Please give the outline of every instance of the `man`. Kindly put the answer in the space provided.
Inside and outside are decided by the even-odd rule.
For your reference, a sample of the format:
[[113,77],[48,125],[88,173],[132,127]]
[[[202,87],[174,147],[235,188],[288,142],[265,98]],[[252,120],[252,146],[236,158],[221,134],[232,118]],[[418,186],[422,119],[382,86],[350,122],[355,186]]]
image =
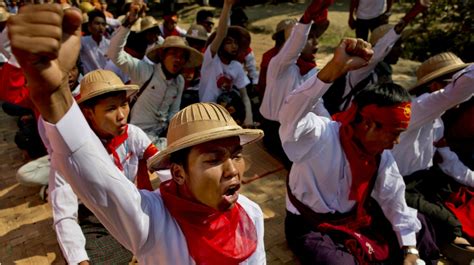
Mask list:
[[160,30],[163,35],[165,39],[170,36],[174,36],[185,37],[187,31],[183,29],[178,26],[179,17],[177,13],[176,12],[172,12],[163,16],[163,24],[160,25]]
[[422,227],[415,210],[407,207],[404,196],[405,186],[391,153],[386,149],[390,149],[397,143],[399,134],[407,129],[410,118],[410,97],[402,87],[392,84],[369,87],[359,93],[350,109],[331,120],[313,111],[314,105],[338,76],[367,64],[373,53],[369,44],[361,40],[345,39],[337,48],[333,59],[316,75],[288,95],[280,111],[280,134],[284,150],[293,164],[289,175],[288,186],[287,215],[285,223],[287,240],[290,246],[302,260],[304,264],[359,264],[383,262],[390,264],[414,264],[419,257],[430,261],[437,258],[437,249],[426,227],[419,235],[425,236],[417,242],[416,234]]
[[[257,205],[238,193],[245,163],[242,157],[242,146],[260,139],[263,135],[261,130],[241,129],[223,108],[214,104],[195,104],[179,112],[171,122],[168,135],[169,145],[149,161],[150,169],[169,167],[174,179],[162,184],[159,192],[140,191],[121,173],[110,159],[100,140],[92,132],[71,96],[60,70],[72,67],[69,59],[78,53],[80,14],[73,10],[62,11],[58,5],[31,5],[25,7],[17,18],[9,22],[13,50],[31,82],[31,96],[43,116],[45,130],[51,144],[53,160],[57,162],[58,168],[82,200],[120,243],[133,252],[142,264],[265,264],[265,252],[263,242],[263,214]],[[53,27],[58,31],[40,31],[41,35],[28,41],[22,34],[38,27]],[[63,21],[70,26],[63,31],[69,38],[56,35],[61,27]],[[51,50],[50,43],[59,49]],[[68,55],[64,54],[62,49],[67,49]],[[51,25],[51,16],[56,23]]]
[[[463,247],[465,252],[454,256],[447,253],[447,257],[454,258],[459,255],[474,258],[474,249],[468,241],[474,239],[474,225],[472,212],[462,210],[473,203],[473,199],[462,202],[465,206],[458,210],[453,207],[449,209],[444,204],[451,197],[463,189],[474,188],[474,171],[465,166],[444,142],[444,126],[441,116],[444,112],[471,98],[474,92],[474,68],[471,64],[465,63],[453,53],[447,52],[432,56],[420,65],[417,71],[417,84],[409,91],[418,96],[413,100],[412,109],[412,119],[406,132],[401,134],[399,143],[392,152],[402,175],[407,183],[406,197],[408,205],[416,209],[431,219],[438,231],[444,231],[438,238],[441,246],[452,243]],[[470,218],[462,219],[457,217],[464,212]]]
[[384,24],[388,24],[388,20],[391,15],[391,8],[394,0],[378,0],[374,1],[368,0],[351,0],[350,4],[349,17],[348,23],[350,28],[356,30],[356,37],[367,41],[368,39],[369,30],[372,31],[376,28]]
[[181,98],[184,87],[184,80],[181,74],[184,67],[194,67],[200,65],[202,61],[202,54],[198,51],[188,46],[186,42],[182,38],[175,36],[168,37],[162,45],[153,47],[146,55],[154,64],[153,65],[144,60],[140,60],[125,52],[123,48],[130,33],[130,27],[134,24],[137,17],[137,11],[142,8],[138,5],[132,3],[130,11],[127,16],[126,21],[118,30],[112,39],[108,55],[115,64],[125,73],[129,75],[132,82],[140,86],[139,94],[136,103],[132,109],[130,123],[134,124],[143,129],[155,144],[159,142],[161,138],[165,136],[168,123],[172,116],[179,111]]
[[105,32],[106,28],[106,20],[105,16],[103,12],[99,10],[94,10],[87,13],[89,21],[88,24],[88,30],[90,33],[90,35],[82,37],[81,42],[81,48],[80,57],[83,67],[84,75],[91,71],[99,69],[103,69],[107,63],[108,59],[106,56],[110,41],[104,37]]
[[[136,183],[138,189],[152,190],[151,184],[146,164],[147,159],[152,156],[158,151],[151,141],[142,130],[131,124],[126,124],[129,112],[128,98],[139,90],[136,85],[124,85],[119,78],[112,72],[104,70],[95,70],[84,76],[81,81],[80,92],[76,99],[85,117],[93,132],[98,136],[108,153],[111,160],[130,182]],[[54,226],[60,247],[68,264],[75,264],[81,262],[89,261],[93,264],[101,262],[114,263],[129,263],[132,257],[131,253],[119,244],[104,227],[84,205],[78,205],[78,198],[63,177],[57,170],[54,159],[49,181],[49,190],[50,200],[53,210]]]
[[196,15],[196,24],[203,26],[206,30],[209,35],[211,33],[214,26],[214,22],[213,19],[214,15],[212,11],[203,9],[199,11],[198,11]]
[[225,93],[233,93],[234,86],[237,89],[245,110],[245,118],[239,122],[246,126],[253,126],[253,115],[249,96],[246,87],[250,82],[243,69],[242,65],[238,60],[239,56],[249,48],[250,42],[250,35],[247,30],[241,27],[228,27],[228,22],[231,8],[236,0],[226,0],[223,7],[216,32],[211,35],[208,41],[210,44],[207,48],[204,54],[204,58],[201,70],[201,80],[199,86],[199,97],[201,102],[217,102],[218,97]]

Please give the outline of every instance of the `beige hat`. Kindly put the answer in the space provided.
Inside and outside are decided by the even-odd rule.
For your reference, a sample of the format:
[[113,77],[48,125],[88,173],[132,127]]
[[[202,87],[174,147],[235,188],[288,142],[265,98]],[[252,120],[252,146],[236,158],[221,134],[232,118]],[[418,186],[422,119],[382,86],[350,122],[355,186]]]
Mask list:
[[188,68],[192,68],[201,65],[203,59],[203,55],[198,51],[187,44],[186,40],[180,37],[176,36],[170,36],[165,39],[163,44],[151,49],[146,56],[152,61],[159,64],[161,56],[160,55],[164,49],[169,48],[179,48],[184,49],[189,52],[189,58],[187,62],[182,66]]
[[2,8],[0,8],[0,22],[4,22],[7,21],[10,15],[10,14],[6,9]]
[[410,93],[415,93],[425,84],[438,78],[448,74],[452,74],[468,66],[473,63],[464,63],[459,57],[454,54],[450,52],[444,52],[431,57],[426,60],[421,64],[416,73],[417,77],[417,83],[413,87],[409,89]]
[[83,13],[87,13],[95,9],[95,8],[91,3],[87,2],[82,2],[79,4],[79,8],[82,12]]
[[297,20],[293,18],[291,19],[286,19],[282,20],[277,24],[275,32],[272,36],[272,39],[275,40],[276,38],[276,34],[282,31],[285,31],[285,38],[286,40],[289,36],[291,32],[291,30],[297,22]]
[[117,75],[111,71],[107,70],[96,70],[90,72],[84,76],[80,83],[80,94],[76,96],[76,100],[78,104],[97,96],[105,94],[110,92],[123,91],[127,91],[127,98],[138,92],[139,87],[136,85],[125,85]]
[[231,116],[224,107],[215,103],[196,103],[185,108],[172,117],[168,129],[167,140],[168,146],[152,157],[147,161],[148,167],[151,171],[167,168],[170,166],[169,156],[174,152],[203,143],[218,139],[236,136],[240,136],[240,143],[242,146],[256,141],[263,137],[263,131],[258,129],[244,129],[237,125]]
[[372,31],[370,36],[369,41],[372,46],[375,46],[376,43],[390,30],[395,26],[389,24],[385,24],[378,27]]
[[146,16],[142,18],[140,22],[140,29],[136,32],[139,33],[146,31],[146,30],[154,28],[159,27],[159,23],[151,16]]
[[207,41],[208,37],[207,31],[204,27],[204,26],[196,24],[192,24],[194,25],[191,25],[186,34],[186,38],[190,38],[198,40]]

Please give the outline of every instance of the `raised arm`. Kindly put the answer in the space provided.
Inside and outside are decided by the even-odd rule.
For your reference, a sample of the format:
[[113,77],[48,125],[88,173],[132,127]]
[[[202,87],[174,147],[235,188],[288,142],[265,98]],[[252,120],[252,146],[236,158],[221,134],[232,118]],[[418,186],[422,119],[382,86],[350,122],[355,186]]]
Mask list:
[[237,0],[224,0],[224,4],[221,13],[216,32],[216,35],[214,39],[210,45],[210,50],[213,57],[216,55],[223,41],[227,34],[228,25],[230,17],[230,12],[233,5],[236,1]]

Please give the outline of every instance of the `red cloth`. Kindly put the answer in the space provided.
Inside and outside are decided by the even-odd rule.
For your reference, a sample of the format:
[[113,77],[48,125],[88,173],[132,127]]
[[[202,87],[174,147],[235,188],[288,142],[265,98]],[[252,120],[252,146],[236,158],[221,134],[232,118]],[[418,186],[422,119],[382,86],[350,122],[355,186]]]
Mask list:
[[315,60],[315,56],[313,55],[305,55],[307,56],[300,55],[296,63],[300,70],[300,73],[302,76],[306,75],[306,74],[317,66]]
[[167,30],[166,27],[163,27],[163,38],[165,38],[165,39],[170,36],[181,36],[179,32],[176,28],[172,28],[174,29],[171,31]]
[[150,179],[149,172],[147,168],[147,159],[151,157],[158,152],[158,150],[155,145],[152,142],[147,148],[144,153],[142,159],[139,160],[139,161],[136,180],[138,189],[144,189],[152,191],[153,189]]
[[[29,97],[29,93],[28,89],[26,85],[26,78],[21,68],[18,68],[6,62],[0,69],[0,100],[1,100],[26,108],[35,109]],[[34,112],[38,113],[37,111]]]
[[116,150],[119,146],[123,144],[128,138],[128,124],[127,127],[124,133],[120,135],[115,137],[108,141],[104,143],[104,147],[105,147],[108,153],[113,155],[114,162],[118,169],[119,168],[121,172],[122,170],[123,172],[123,166],[121,163],[120,158],[117,153]]
[[213,265],[218,264],[235,265],[247,259],[255,252],[257,245],[257,234],[253,222],[242,207],[237,202],[232,209],[224,212],[220,212],[213,209],[200,203],[184,199],[179,196],[178,187],[174,180],[170,180],[160,184],[160,191],[164,202],[167,208],[178,223],[185,236],[190,254],[194,260],[199,265]]
[[458,192],[452,194],[449,199],[445,203],[446,207],[454,213],[461,223],[463,232],[467,237],[470,242],[474,241],[474,188],[461,187]]

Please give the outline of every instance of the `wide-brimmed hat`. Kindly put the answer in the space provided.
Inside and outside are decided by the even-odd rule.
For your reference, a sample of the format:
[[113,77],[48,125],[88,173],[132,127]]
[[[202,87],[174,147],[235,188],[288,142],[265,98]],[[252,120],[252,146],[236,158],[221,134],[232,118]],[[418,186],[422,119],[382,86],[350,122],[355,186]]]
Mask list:
[[116,74],[111,71],[107,70],[100,70],[102,69],[89,72],[89,73],[84,76],[80,83],[80,94],[76,96],[77,103],[81,103],[92,98],[108,93],[112,92],[123,91],[127,91],[127,98],[138,92],[139,87],[136,85],[125,85],[122,81]]
[[[389,24],[385,24],[376,28],[372,31],[370,35],[369,42],[373,46],[384,36],[392,29],[394,28],[394,25]],[[400,39],[404,39],[408,36],[410,35],[410,30],[403,30],[401,34]]]
[[160,151],[148,160],[148,168],[153,171],[170,167],[169,158],[171,154],[177,151],[203,143],[219,139],[236,136],[240,136],[240,143],[242,146],[256,141],[263,137],[263,131],[258,129],[244,129],[237,125],[225,108],[215,103],[196,103],[185,108],[172,117],[168,128],[167,139],[168,146],[165,149]]
[[[243,52],[247,51],[250,46],[251,40],[251,36],[248,30],[242,27],[238,26],[229,26],[228,28],[226,37],[231,37],[237,41],[239,48],[239,54]],[[214,31],[209,37],[207,41],[206,47],[210,45],[214,39],[216,35],[216,31]]]
[[189,38],[203,41],[207,41],[208,37],[207,31],[204,27],[204,26],[196,24],[192,24],[194,25],[191,25],[186,34],[186,38]]
[[188,61],[182,67],[190,68],[198,66],[202,64],[203,56],[200,52],[193,48],[188,45],[185,39],[177,36],[170,36],[165,39],[163,44],[151,49],[146,55],[152,62],[159,63],[161,60],[161,56],[163,51],[168,48],[180,48],[188,51],[189,55]]
[[286,40],[289,36],[293,27],[297,22],[297,20],[293,18],[291,19],[284,19],[279,22],[276,27],[275,33],[272,35],[272,39],[275,40],[278,33],[282,31],[285,31],[285,38]]
[[7,10],[2,7],[0,9],[0,22],[4,22],[7,21],[10,15],[10,14]]
[[154,17],[150,16],[146,16],[142,18],[140,22],[140,29],[136,32],[139,33],[146,31],[146,30],[159,27],[159,23],[158,22]]
[[445,75],[452,74],[468,66],[473,63],[464,63],[459,57],[454,54],[450,52],[446,52],[435,55],[429,58],[421,64],[416,73],[417,78],[417,82],[414,86],[409,89],[410,93],[415,93],[421,89],[425,84]]

